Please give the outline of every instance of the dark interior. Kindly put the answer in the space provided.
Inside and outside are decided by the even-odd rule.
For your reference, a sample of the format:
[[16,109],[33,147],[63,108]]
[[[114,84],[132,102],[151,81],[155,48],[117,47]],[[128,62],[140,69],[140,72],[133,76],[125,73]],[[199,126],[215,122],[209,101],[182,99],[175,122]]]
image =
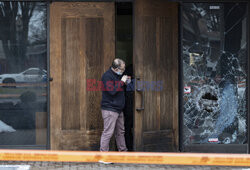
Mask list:
[[[124,73],[126,75],[128,75],[132,77],[133,80],[133,73],[133,26],[132,11],[133,13],[132,7],[132,3],[130,2],[119,2],[121,3],[116,3],[116,57],[119,58],[123,59],[126,63],[126,69]],[[126,89],[125,95],[126,101],[125,107],[123,113],[124,111],[125,123],[125,138],[127,147],[129,151],[133,151],[133,109],[134,91],[129,87],[125,87]]]

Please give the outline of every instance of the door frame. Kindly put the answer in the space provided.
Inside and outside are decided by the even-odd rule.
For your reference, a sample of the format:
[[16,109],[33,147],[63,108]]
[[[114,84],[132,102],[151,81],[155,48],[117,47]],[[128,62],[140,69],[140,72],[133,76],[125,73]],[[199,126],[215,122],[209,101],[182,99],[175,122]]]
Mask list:
[[[179,8],[179,62],[179,148],[180,152],[201,152],[206,153],[210,152],[217,153],[221,153],[225,152],[230,148],[234,147],[232,148],[238,147],[231,153],[250,153],[249,140],[250,142],[250,126],[248,126],[250,122],[249,110],[250,106],[249,93],[250,81],[250,67],[249,69],[250,63],[250,51],[249,53],[250,45],[249,43],[250,39],[249,28],[250,14],[249,9],[250,11],[250,2],[246,0],[238,0],[240,1],[234,0],[200,0],[179,0],[180,3]],[[247,73],[246,88],[247,86],[246,92],[247,96],[246,94],[247,105],[246,103],[247,115],[246,121],[247,125],[247,135],[248,135],[247,139],[248,143],[246,144],[227,144],[215,145],[211,147],[211,145],[207,144],[201,144],[204,146],[199,146],[198,144],[188,145],[191,147],[186,148],[186,151],[183,144],[183,110],[183,93],[184,95],[183,88],[184,88],[183,83],[183,67],[182,60],[183,62],[182,45],[183,47],[182,40],[183,34],[182,30],[183,26],[182,13],[183,11],[182,6],[183,8],[183,3],[223,3],[227,2],[236,3],[240,3],[242,2],[247,3],[247,34],[246,32],[247,38],[247,55],[248,53],[247,60]]]
[[[50,109],[50,81],[53,81],[53,78],[51,78],[50,69],[50,17],[50,7],[53,2],[69,2],[68,0],[45,0],[47,3],[47,24],[47,45],[48,43],[47,50],[47,69],[48,77],[47,81],[48,85],[48,109],[47,107],[48,113],[48,121],[47,119],[48,124],[47,141],[47,145],[46,149],[49,150],[51,150],[51,139],[50,116],[51,116]],[[94,2],[114,2],[114,3],[121,2],[131,2],[133,6],[134,0],[71,0],[70,2],[77,2],[81,3]],[[115,37],[115,52],[116,50],[116,35]],[[115,18],[116,16],[116,4],[115,6]],[[29,1],[33,1],[37,2],[37,0],[26,0]],[[116,17],[115,19],[115,26],[116,24]],[[20,1],[26,1],[24,0],[17,0]],[[116,34],[116,28],[115,30],[115,36]],[[10,1],[12,0],[8,0]],[[42,1],[44,0],[40,0]],[[134,29],[133,27],[132,29]],[[132,19],[133,21],[133,18]]]

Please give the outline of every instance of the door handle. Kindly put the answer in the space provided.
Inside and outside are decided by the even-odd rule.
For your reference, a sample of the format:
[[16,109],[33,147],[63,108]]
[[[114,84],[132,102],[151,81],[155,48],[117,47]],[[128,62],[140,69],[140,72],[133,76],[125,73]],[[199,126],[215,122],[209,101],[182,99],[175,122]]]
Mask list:
[[[137,88],[136,89],[137,92],[141,93],[141,107],[140,108],[136,108],[136,111],[143,111],[144,109],[144,100],[143,89]],[[137,76],[136,80],[140,80],[139,76],[138,78]],[[137,86],[137,81],[136,84]]]
[[49,79],[50,82],[54,80],[53,79],[51,76]]

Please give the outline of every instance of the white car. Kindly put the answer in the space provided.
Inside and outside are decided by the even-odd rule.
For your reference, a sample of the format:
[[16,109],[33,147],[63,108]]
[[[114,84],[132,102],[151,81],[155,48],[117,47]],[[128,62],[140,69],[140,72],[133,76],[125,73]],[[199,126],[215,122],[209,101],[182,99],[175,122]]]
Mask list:
[[47,72],[48,71],[37,68],[30,68],[20,73],[12,74],[4,74],[0,75],[0,83],[32,83],[46,81],[47,77]]

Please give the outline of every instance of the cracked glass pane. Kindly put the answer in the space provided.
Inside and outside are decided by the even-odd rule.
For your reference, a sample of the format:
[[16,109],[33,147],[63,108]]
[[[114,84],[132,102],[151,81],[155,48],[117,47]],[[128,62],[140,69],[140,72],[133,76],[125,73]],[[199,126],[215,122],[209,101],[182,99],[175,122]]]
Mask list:
[[184,145],[193,144],[204,144],[208,143],[221,144],[243,144],[247,142],[246,123],[246,90],[247,68],[247,41],[246,37],[247,33],[247,3],[184,3],[182,17],[183,23],[182,27],[183,35],[182,41],[183,45],[182,53],[183,59],[183,82],[184,86],[183,103],[183,139]]

